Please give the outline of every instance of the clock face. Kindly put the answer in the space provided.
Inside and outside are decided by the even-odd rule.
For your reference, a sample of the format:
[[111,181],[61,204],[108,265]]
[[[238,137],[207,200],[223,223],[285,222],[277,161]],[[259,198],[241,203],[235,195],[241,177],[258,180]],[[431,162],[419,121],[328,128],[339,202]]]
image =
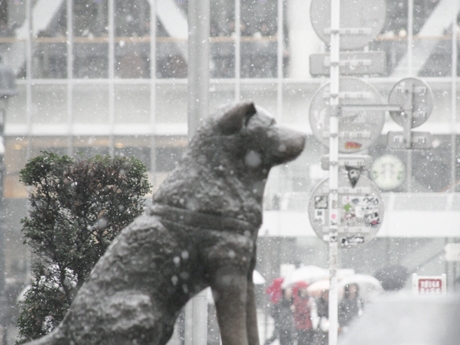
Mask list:
[[373,163],[371,167],[371,178],[380,189],[385,190],[389,190],[394,189],[398,187],[403,183],[405,179],[406,171],[404,163],[397,157],[393,155],[385,155],[376,159]]

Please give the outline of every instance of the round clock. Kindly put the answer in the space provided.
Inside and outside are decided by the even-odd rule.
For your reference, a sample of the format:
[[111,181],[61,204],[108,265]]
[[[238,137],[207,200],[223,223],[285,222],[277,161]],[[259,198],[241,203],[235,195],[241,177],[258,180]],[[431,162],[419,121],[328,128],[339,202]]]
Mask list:
[[380,189],[385,190],[389,190],[394,189],[398,187],[405,181],[406,171],[404,163],[397,157],[393,155],[388,154],[377,158],[373,163],[370,168],[371,177],[374,182]]

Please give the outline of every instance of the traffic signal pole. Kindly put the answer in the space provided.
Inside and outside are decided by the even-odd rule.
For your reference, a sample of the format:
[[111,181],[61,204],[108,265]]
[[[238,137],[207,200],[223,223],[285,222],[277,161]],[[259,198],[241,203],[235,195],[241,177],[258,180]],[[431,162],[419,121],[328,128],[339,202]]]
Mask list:
[[329,207],[329,266],[330,278],[329,301],[329,333],[328,335],[329,345],[336,345],[338,338],[338,292],[337,279],[338,257],[338,226],[339,222],[338,201],[338,180],[339,166],[338,162],[339,144],[338,132],[339,116],[339,63],[340,41],[340,0],[331,0],[331,17],[330,40],[330,106],[329,129],[330,133],[329,142],[329,195],[328,199]]

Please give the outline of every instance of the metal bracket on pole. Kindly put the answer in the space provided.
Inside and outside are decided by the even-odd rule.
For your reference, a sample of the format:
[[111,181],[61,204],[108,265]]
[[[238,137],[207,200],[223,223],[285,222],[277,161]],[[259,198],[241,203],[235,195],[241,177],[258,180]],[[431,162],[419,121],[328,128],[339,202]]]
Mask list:
[[[371,156],[367,155],[340,155],[339,153],[338,159],[338,163],[339,169],[345,169],[346,166],[351,167],[359,168],[363,168],[363,170],[369,170],[371,166],[372,162]],[[331,163],[328,155],[326,155],[321,157],[321,168],[324,170],[328,170]]]
[[410,110],[406,112],[402,112],[401,115],[404,120],[403,130],[404,134],[404,148],[406,149],[410,149],[411,147],[411,129],[412,115],[412,111]]

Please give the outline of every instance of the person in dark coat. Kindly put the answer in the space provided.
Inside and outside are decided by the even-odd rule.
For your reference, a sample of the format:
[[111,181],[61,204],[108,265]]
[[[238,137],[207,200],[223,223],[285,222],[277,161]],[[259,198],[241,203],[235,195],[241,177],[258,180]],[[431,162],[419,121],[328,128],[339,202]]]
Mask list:
[[283,297],[279,303],[278,315],[279,319],[279,335],[280,345],[293,345],[295,340],[294,317],[293,311],[294,311],[293,299],[293,295],[292,288],[288,287],[283,290]]
[[317,325],[314,337],[314,345],[324,345],[328,344],[329,319],[329,290],[322,290],[320,297],[316,299],[316,310],[318,318],[318,325]]
[[342,331],[346,331],[352,321],[357,317],[362,314],[363,306],[364,304],[362,300],[359,296],[359,285],[355,283],[345,285],[344,292],[344,296],[339,304],[338,309],[338,320],[340,327]]

